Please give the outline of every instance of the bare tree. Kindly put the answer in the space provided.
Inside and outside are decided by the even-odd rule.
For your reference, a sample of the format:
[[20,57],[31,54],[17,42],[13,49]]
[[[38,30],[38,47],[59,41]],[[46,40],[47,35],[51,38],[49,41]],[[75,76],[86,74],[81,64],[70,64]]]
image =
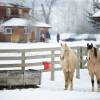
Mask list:
[[32,20],[36,20],[35,13],[35,8],[36,0],[32,0],[32,7],[31,18]]
[[45,4],[42,3],[41,5],[44,19],[46,23],[49,23],[49,20],[52,9],[57,0],[45,0]]

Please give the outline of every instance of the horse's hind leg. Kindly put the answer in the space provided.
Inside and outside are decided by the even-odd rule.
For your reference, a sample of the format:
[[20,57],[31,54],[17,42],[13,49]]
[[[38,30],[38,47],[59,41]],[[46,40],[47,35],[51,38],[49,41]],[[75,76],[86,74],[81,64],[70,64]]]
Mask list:
[[95,75],[96,75],[97,83],[97,91],[100,92],[100,72],[96,72]]
[[97,89],[99,93],[100,91],[100,79],[97,80],[97,86],[98,84]]

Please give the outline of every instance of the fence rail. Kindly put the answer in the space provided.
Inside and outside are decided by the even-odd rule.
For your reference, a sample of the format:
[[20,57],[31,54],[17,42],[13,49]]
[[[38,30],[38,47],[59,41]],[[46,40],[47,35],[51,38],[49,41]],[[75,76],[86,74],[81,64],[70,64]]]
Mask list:
[[[48,61],[52,63],[53,67],[51,69],[51,80],[54,80],[54,72],[55,70],[59,70],[62,68],[58,67],[60,68],[55,68],[55,64],[59,64],[60,48],[61,47],[54,47],[50,48],[38,48],[34,49],[36,48],[32,49],[0,49],[0,68],[11,68],[18,67],[22,69],[24,71],[26,67],[28,67],[32,66],[33,70],[34,68],[34,66],[42,66],[42,61],[45,59],[49,59]],[[80,65],[78,71],[79,73],[79,69],[82,68],[86,68],[86,61],[87,51],[86,47],[72,47],[72,49],[76,50],[77,53],[79,58],[80,58]],[[30,62],[27,60],[31,60]],[[97,46],[100,47],[100,45]],[[34,60],[39,60],[37,61]],[[59,59],[56,59],[57,58]]]

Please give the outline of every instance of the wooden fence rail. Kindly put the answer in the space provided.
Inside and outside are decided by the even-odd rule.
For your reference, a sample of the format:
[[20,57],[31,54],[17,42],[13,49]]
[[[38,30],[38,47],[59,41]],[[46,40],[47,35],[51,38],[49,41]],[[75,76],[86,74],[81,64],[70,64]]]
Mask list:
[[[49,59],[48,61],[52,63],[53,67],[51,69],[51,80],[54,80],[54,74],[55,70],[59,70],[62,68],[58,67],[60,68],[55,68],[55,64],[59,64],[60,48],[61,47],[54,47],[50,48],[42,48],[26,49],[0,49],[0,68],[4,68],[2,69],[9,68],[13,68],[17,67],[24,71],[26,69],[24,68],[30,67],[28,68],[32,67],[34,70],[34,66],[40,66],[44,65],[42,63],[43,60],[44,62],[44,59]],[[77,53],[80,59],[80,65],[77,70],[77,76],[79,76],[79,69],[82,68],[86,68],[86,61],[87,51],[86,47],[72,47],[72,49],[74,49]],[[57,60],[55,59],[58,58]],[[27,60],[32,60],[30,61]],[[39,60],[37,61],[34,60]]]

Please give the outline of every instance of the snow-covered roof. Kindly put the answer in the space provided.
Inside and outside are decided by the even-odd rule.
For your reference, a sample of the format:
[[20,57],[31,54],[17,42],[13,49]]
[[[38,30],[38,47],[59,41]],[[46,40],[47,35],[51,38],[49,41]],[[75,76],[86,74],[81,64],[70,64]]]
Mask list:
[[37,22],[33,25],[36,27],[45,27],[50,28],[52,26],[49,24],[47,24],[43,22]]
[[[31,24],[30,20],[29,20],[22,18],[11,18],[10,20],[6,21],[2,24],[0,26],[28,26],[29,24],[30,22]],[[50,25],[43,22],[35,22],[34,25],[31,26],[38,27],[46,27],[50,28],[51,26]]]
[[24,6],[17,3],[12,3],[0,2],[0,6],[10,7],[23,8],[30,8],[25,6]]
[[12,7],[14,7],[8,3],[0,2],[0,6]]
[[93,17],[100,17],[100,10],[94,14]]
[[0,26],[28,26],[29,21],[27,19],[21,18],[11,18],[11,19],[6,21],[2,24]]

